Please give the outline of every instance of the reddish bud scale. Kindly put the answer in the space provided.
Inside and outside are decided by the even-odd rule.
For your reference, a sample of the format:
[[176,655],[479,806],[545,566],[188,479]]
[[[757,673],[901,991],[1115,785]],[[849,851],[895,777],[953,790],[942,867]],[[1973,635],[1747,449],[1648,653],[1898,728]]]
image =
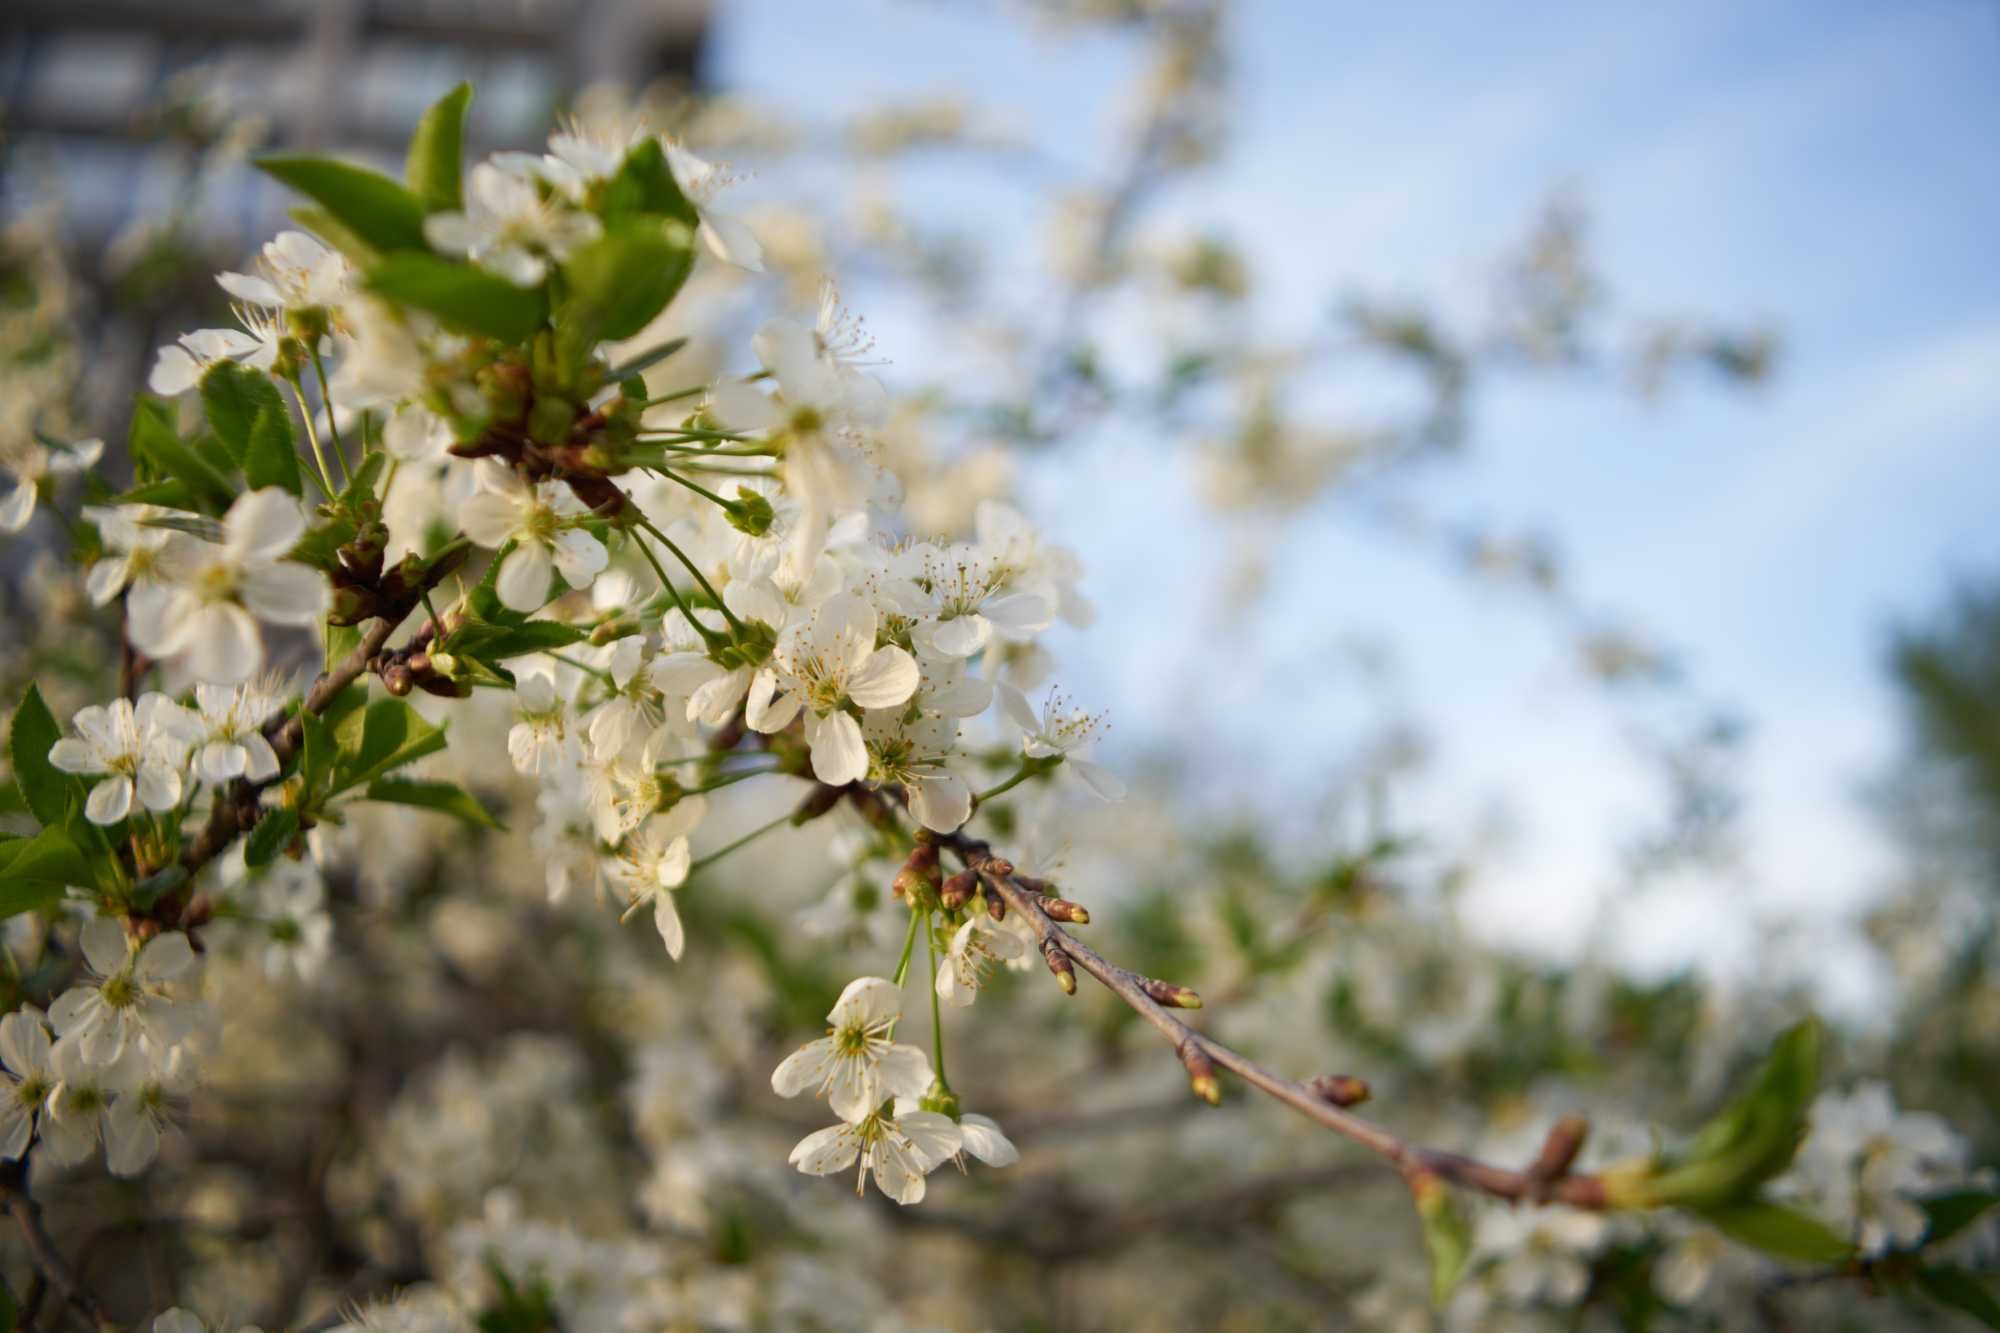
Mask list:
[[1360,1104],[1368,1100],[1372,1093],[1370,1085],[1361,1078],[1344,1075],[1325,1075],[1313,1079],[1309,1086],[1315,1095],[1335,1106],[1345,1108]]
[[214,915],[215,905],[213,897],[208,892],[201,892],[194,895],[188,902],[182,914],[181,924],[184,929],[192,929],[206,924]]
[[956,909],[964,906],[972,897],[976,889],[976,876],[970,871],[961,871],[945,878],[939,894],[941,905],[948,909]]
[[990,884],[984,887],[983,895],[987,905],[989,913],[993,920],[998,921],[1004,920],[1007,908],[1005,896]]
[[1015,873],[1015,867],[1011,862],[999,857],[988,857],[984,869],[987,873],[997,877],[1004,878],[1011,876]]
[[1090,920],[1087,910],[1080,905],[1060,898],[1050,898],[1043,901],[1041,905],[1045,914],[1055,921],[1081,925],[1088,924]]
[[1066,995],[1075,995],[1077,986],[1073,963],[1069,956],[1054,939],[1043,940],[1042,951],[1047,966]]
[[1151,999],[1165,1007],[1187,1009],[1199,1009],[1203,1007],[1203,1002],[1199,994],[1190,988],[1154,979],[1147,978],[1140,981],[1141,987]]
[[905,865],[912,870],[928,878],[937,871],[939,864],[939,853],[935,844],[927,842],[919,842],[906,859]]

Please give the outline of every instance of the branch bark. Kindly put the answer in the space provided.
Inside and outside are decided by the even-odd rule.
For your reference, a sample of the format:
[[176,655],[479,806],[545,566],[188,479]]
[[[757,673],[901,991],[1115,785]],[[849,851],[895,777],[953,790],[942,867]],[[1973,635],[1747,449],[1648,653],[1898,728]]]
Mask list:
[[7,1162],[0,1165],[0,1208],[14,1218],[21,1231],[37,1275],[67,1304],[85,1316],[100,1329],[114,1329],[118,1326],[107,1309],[90,1291],[59,1250],[41,1220],[40,1206],[28,1192],[25,1163]]
[[1148,994],[1148,979],[1112,963],[1053,920],[1043,908],[1043,895],[1021,885],[1010,863],[993,854],[989,844],[961,833],[937,836],[937,842],[951,851],[1029,925],[1047,955],[1059,954],[1093,977],[1147,1021],[1192,1068],[1206,1061],[1229,1071],[1248,1084],[1308,1118],[1382,1156],[1409,1179],[1427,1175],[1507,1201],[1558,1202],[1587,1210],[1608,1207],[1605,1188],[1600,1177],[1508,1168],[1412,1144],[1393,1131],[1331,1103],[1299,1083],[1268,1070],[1228,1046],[1189,1026]]

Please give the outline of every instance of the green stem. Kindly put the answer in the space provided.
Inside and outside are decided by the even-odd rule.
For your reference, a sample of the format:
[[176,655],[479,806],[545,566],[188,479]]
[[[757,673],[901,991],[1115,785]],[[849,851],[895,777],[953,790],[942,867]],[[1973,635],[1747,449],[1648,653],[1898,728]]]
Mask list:
[[1012,789],[1029,778],[1050,770],[1050,766],[1040,762],[1024,762],[1016,772],[1004,781],[976,795],[974,799],[976,804],[982,804]]
[[912,956],[920,919],[928,916],[913,907],[911,911],[911,919],[902,950],[901,956],[894,974],[893,983],[900,989],[904,983]]
[[586,664],[573,658],[562,652],[551,649],[546,654],[555,660],[601,680],[616,690],[616,681],[609,671]]
[[656,574],[666,597],[703,639],[704,643],[713,648],[720,637],[696,619],[683,601],[664,567],[640,535],[634,531],[633,541]]
[[935,933],[927,919],[925,933],[929,954],[931,974],[934,983],[929,987],[931,1010],[933,1022],[933,1066],[937,1081],[947,1094],[951,1091],[946,1073],[940,1001],[935,980],[938,964]]
[[317,480],[321,487],[323,495],[330,501],[337,494],[315,426],[298,381],[294,379],[288,381],[293,391],[308,437],[319,474]]
[[685,389],[644,400],[641,404],[641,408],[649,408],[697,396],[707,392],[708,386],[698,385]]
[[339,463],[343,479],[351,483],[352,478],[346,457],[344,443],[331,402],[327,377],[320,352],[316,345],[312,351],[312,358],[319,384],[321,401],[326,410],[335,448],[335,455]]
[[674,481],[706,498],[726,510],[731,509],[734,504],[697,483],[675,472],[662,468],[651,468],[655,474]]
[[700,786],[685,789],[688,794],[698,794],[718,790],[749,779],[782,771],[782,765],[735,772],[716,778]]
[[700,570],[678,546],[649,520],[641,517],[638,523],[668,548],[689,571],[717,609],[721,612],[733,632],[741,634],[744,628]]
[[689,867],[689,874],[712,865],[728,855],[791,821],[792,813],[788,810],[770,822],[752,830],[713,852],[694,860]]

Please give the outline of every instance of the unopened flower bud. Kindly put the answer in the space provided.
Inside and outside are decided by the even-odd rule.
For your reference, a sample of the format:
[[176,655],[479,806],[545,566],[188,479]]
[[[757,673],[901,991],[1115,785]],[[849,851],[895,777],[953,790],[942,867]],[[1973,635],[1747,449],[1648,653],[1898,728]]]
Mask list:
[[389,665],[381,670],[380,675],[388,692],[393,696],[402,697],[410,693],[414,685],[413,673],[405,663],[397,662]]
[[1044,899],[1041,905],[1044,912],[1052,919],[1056,921],[1080,925],[1088,924],[1090,920],[1087,910],[1079,904],[1058,898]]
[[1323,1075],[1312,1080],[1309,1086],[1316,1096],[1335,1106],[1345,1108],[1360,1104],[1368,1100],[1372,1093],[1370,1085],[1361,1078],[1345,1075]]
[[204,891],[197,893],[190,899],[182,913],[181,924],[184,929],[193,929],[205,924],[214,917],[215,905],[212,895]]
[[997,922],[1005,919],[1006,911],[1006,899],[992,884],[986,884],[982,895],[990,916]]
[[1550,1129],[1537,1156],[1527,1169],[1527,1175],[1539,1184],[1548,1185],[1566,1175],[1578,1156],[1588,1135],[1589,1125],[1583,1117],[1571,1114],[1560,1117]]
[[454,656],[448,653],[435,652],[428,654],[429,669],[436,674],[448,678],[456,677],[459,665]]
[[131,935],[142,944],[150,941],[159,935],[161,927],[158,921],[149,918],[135,921],[131,923]]
[[1212,1060],[1198,1042],[1191,1038],[1181,1046],[1179,1053],[1189,1075],[1191,1090],[1211,1105],[1219,1105],[1222,1098],[1221,1086]]
[[976,888],[976,876],[971,870],[962,870],[944,879],[939,895],[941,905],[948,909],[956,909],[964,906],[972,897]]
[[934,843],[920,839],[916,846],[909,855],[905,864],[910,868],[927,877],[931,876],[938,868],[939,856],[938,850]]
[[1046,964],[1060,987],[1066,995],[1075,995],[1077,985],[1073,963],[1066,951],[1051,937],[1042,943],[1042,950]]
[[1148,978],[1141,980],[1141,987],[1155,1002],[1165,1007],[1185,1009],[1199,1009],[1203,1007],[1203,1002],[1199,994],[1190,988],[1163,981]]

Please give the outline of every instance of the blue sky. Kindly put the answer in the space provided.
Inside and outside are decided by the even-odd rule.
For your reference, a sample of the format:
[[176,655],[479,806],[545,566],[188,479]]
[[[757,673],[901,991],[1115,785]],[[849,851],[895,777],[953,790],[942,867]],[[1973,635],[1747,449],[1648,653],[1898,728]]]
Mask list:
[[[1309,329],[1343,291],[1460,293],[1527,224],[1553,187],[1570,186],[1591,211],[1594,256],[1627,307],[1779,323],[1787,348],[1777,383],[1751,396],[1693,385],[1650,407],[1613,394],[1518,382],[1480,395],[1471,456],[1427,493],[1439,513],[1554,534],[1586,602],[1639,624],[1678,652],[1697,688],[1750,723],[1746,875],[1672,884],[1625,918],[1616,939],[1624,955],[1663,967],[1697,955],[1726,971],[1756,966],[1761,943],[1734,904],[1830,922],[1871,890],[1887,857],[1855,794],[1894,752],[1897,718],[1881,668],[1886,628],[1935,604],[1953,576],[2000,569],[2000,154],[2000,8],[1971,0],[1781,4],[1356,6],[1242,3],[1233,20],[1240,116],[1227,161],[1163,203],[1172,216],[1210,221],[1245,246],[1266,286],[1262,318],[1275,329]],[[1331,512],[1302,522],[1272,592],[1235,642],[1190,653],[1181,599],[1222,595],[1218,563],[1237,533],[1208,517],[1158,451],[1108,430],[1028,479],[1036,515],[1084,550],[1105,622],[1068,643],[1065,682],[1115,713],[1119,755],[1136,756],[1149,739],[1230,730],[1217,764],[1247,807],[1324,773],[1325,752],[1299,737],[1351,738],[1381,700],[1326,663],[1339,638],[1354,631],[1392,642],[1402,674],[1391,695],[1436,741],[1435,770],[1411,815],[1467,837],[1503,812],[1511,837],[1472,891],[1467,910],[1499,934],[1575,946],[1617,880],[1618,849],[1659,800],[1623,735],[1625,714],[1575,683],[1557,640],[1531,611]],[[1053,148],[1060,171],[1108,161],[1130,52],[1114,40],[1057,41],[973,4],[740,0],[719,7],[718,80],[814,116],[926,91],[959,90]],[[940,177],[930,207],[1012,225],[1018,190]],[[884,339],[900,371],[922,376],[929,350]]]

